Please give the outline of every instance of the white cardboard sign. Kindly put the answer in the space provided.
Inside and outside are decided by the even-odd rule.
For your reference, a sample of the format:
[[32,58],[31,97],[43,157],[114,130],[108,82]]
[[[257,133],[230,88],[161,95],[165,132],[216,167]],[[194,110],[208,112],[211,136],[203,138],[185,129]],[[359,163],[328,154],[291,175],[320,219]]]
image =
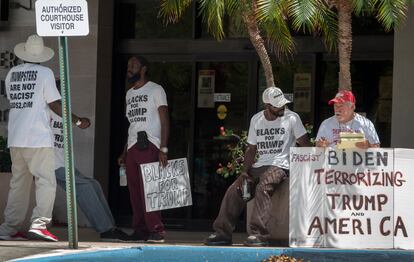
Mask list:
[[88,7],[86,0],[38,0],[35,4],[36,20],[37,34],[41,36],[84,36],[89,34]]
[[399,149],[341,150],[314,148],[291,148],[290,155],[290,246],[295,247],[367,248],[401,248],[410,249],[414,248],[414,214],[409,207],[414,201],[413,179],[414,167],[414,150],[406,149]]
[[192,205],[191,189],[187,162],[186,158],[179,158],[181,159],[169,160],[168,165],[164,168],[160,167],[159,162],[156,162],[140,165],[144,187],[146,210],[148,212],[183,207]]

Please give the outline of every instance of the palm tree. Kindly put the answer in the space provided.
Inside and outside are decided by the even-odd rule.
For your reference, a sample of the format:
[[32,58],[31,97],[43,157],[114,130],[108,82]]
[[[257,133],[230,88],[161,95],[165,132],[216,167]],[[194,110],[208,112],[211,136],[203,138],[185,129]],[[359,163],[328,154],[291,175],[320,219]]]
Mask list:
[[351,79],[351,73],[350,68],[352,48],[352,14],[359,15],[373,15],[383,25],[385,30],[388,31],[399,26],[406,17],[409,3],[414,3],[414,0],[326,0],[326,4],[332,8],[336,8],[338,16],[338,38],[337,42],[339,63],[339,90],[352,90]]
[[290,31],[290,25],[296,30],[303,30],[308,32],[323,31],[328,43],[332,39],[336,39],[336,29],[332,26],[335,22],[335,14],[331,11],[323,0],[308,0],[304,1],[290,0],[200,0],[161,0],[161,5],[160,14],[164,19],[166,23],[176,23],[181,17],[186,9],[194,2],[199,6],[199,13],[202,17],[203,22],[207,25],[208,31],[218,40],[222,40],[225,36],[223,25],[223,20],[226,15],[233,18],[238,26],[244,26],[248,33],[249,38],[257,53],[262,64],[265,75],[267,87],[274,86],[274,77],[268,49],[273,52],[279,57],[293,53],[295,49],[294,41]]

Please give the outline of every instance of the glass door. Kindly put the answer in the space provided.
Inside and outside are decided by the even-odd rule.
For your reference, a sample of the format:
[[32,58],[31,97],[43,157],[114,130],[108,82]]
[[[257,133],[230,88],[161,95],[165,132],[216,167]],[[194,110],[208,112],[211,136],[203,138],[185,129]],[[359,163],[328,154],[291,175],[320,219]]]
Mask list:
[[239,62],[197,62],[196,98],[195,109],[194,152],[193,189],[193,198],[192,219],[206,219],[211,222],[217,216],[220,206],[221,201],[228,186],[234,181],[234,177],[225,178],[216,173],[220,163],[226,166],[228,159],[228,146],[238,142],[234,139],[220,137],[220,129],[231,130],[239,135],[241,131],[248,129],[248,99],[249,65],[249,61],[243,61]]

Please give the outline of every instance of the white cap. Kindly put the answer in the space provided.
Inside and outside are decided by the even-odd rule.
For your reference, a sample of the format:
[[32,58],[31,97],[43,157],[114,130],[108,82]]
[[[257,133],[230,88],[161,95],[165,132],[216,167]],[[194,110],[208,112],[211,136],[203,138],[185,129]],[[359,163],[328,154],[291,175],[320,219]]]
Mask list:
[[268,104],[269,102],[269,95],[268,97],[269,91],[270,91],[274,88],[276,87],[269,87],[265,89],[262,94],[262,100],[264,104]]
[[268,103],[275,107],[280,108],[281,108],[286,104],[292,102],[285,98],[285,97],[283,93],[280,88],[274,87],[270,89],[267,94],[268,96]]

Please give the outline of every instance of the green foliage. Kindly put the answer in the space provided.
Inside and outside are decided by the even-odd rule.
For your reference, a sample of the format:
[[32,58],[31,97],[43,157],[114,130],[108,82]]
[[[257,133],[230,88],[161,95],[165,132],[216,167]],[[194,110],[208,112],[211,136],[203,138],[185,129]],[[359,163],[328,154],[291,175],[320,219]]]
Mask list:
[[226,178],[233,176],[238,176],[242,172],[244,165],[244,153],[246,149],[247,145],[247,132],[243,131],[240,136],[236,134],[234,134],[232,130],[227,130],[220,136],[225,137],[235,137],[239,140],[235,146],[229,146],[228,148],[229,152],[228,157],[229,155],[229,162],[224,167],[220,162],[218,168],[216,171],[217,174],[221,175]]
[[313,146],[315,146],[315,138],[313,132],[313,130],[314,126],[308,123],[304,123],[306,124],[304,126],[307,133],[310,141]]
[[9,149],[7,147],[7,139],[1,136],[0,137],[0,172],[10,172],[11,170],[11,161]]
[[[277,56],[281,57],[290,54],[294,51],[294,41],[290,31],[290,27],[297,31],[302,30],[309,33],[320,31],[324,32],[326,41],[336,38],[336,34],[337,30],[335,22],[335,13],[331,11],[324,0],[282,0],[280,1],[268,0],[246,1],[236,0],[161,0],[159,16],[163,18],[165,23],[177,23],[184,14],[184,9],[189,8],[193,1],[198,7],[198,15],[202,17],[202,20],[207,27],[209,33],[213,35],[217,40],[222,40],[225,36],[224,24],[226,17],[230,17],[237,27],[243,27],[247,31],[246,19],[250,21],[254,21],[258,26],[263,38],[266,39],[271,49]],[[335,40],[328,45],[335,45]]]

